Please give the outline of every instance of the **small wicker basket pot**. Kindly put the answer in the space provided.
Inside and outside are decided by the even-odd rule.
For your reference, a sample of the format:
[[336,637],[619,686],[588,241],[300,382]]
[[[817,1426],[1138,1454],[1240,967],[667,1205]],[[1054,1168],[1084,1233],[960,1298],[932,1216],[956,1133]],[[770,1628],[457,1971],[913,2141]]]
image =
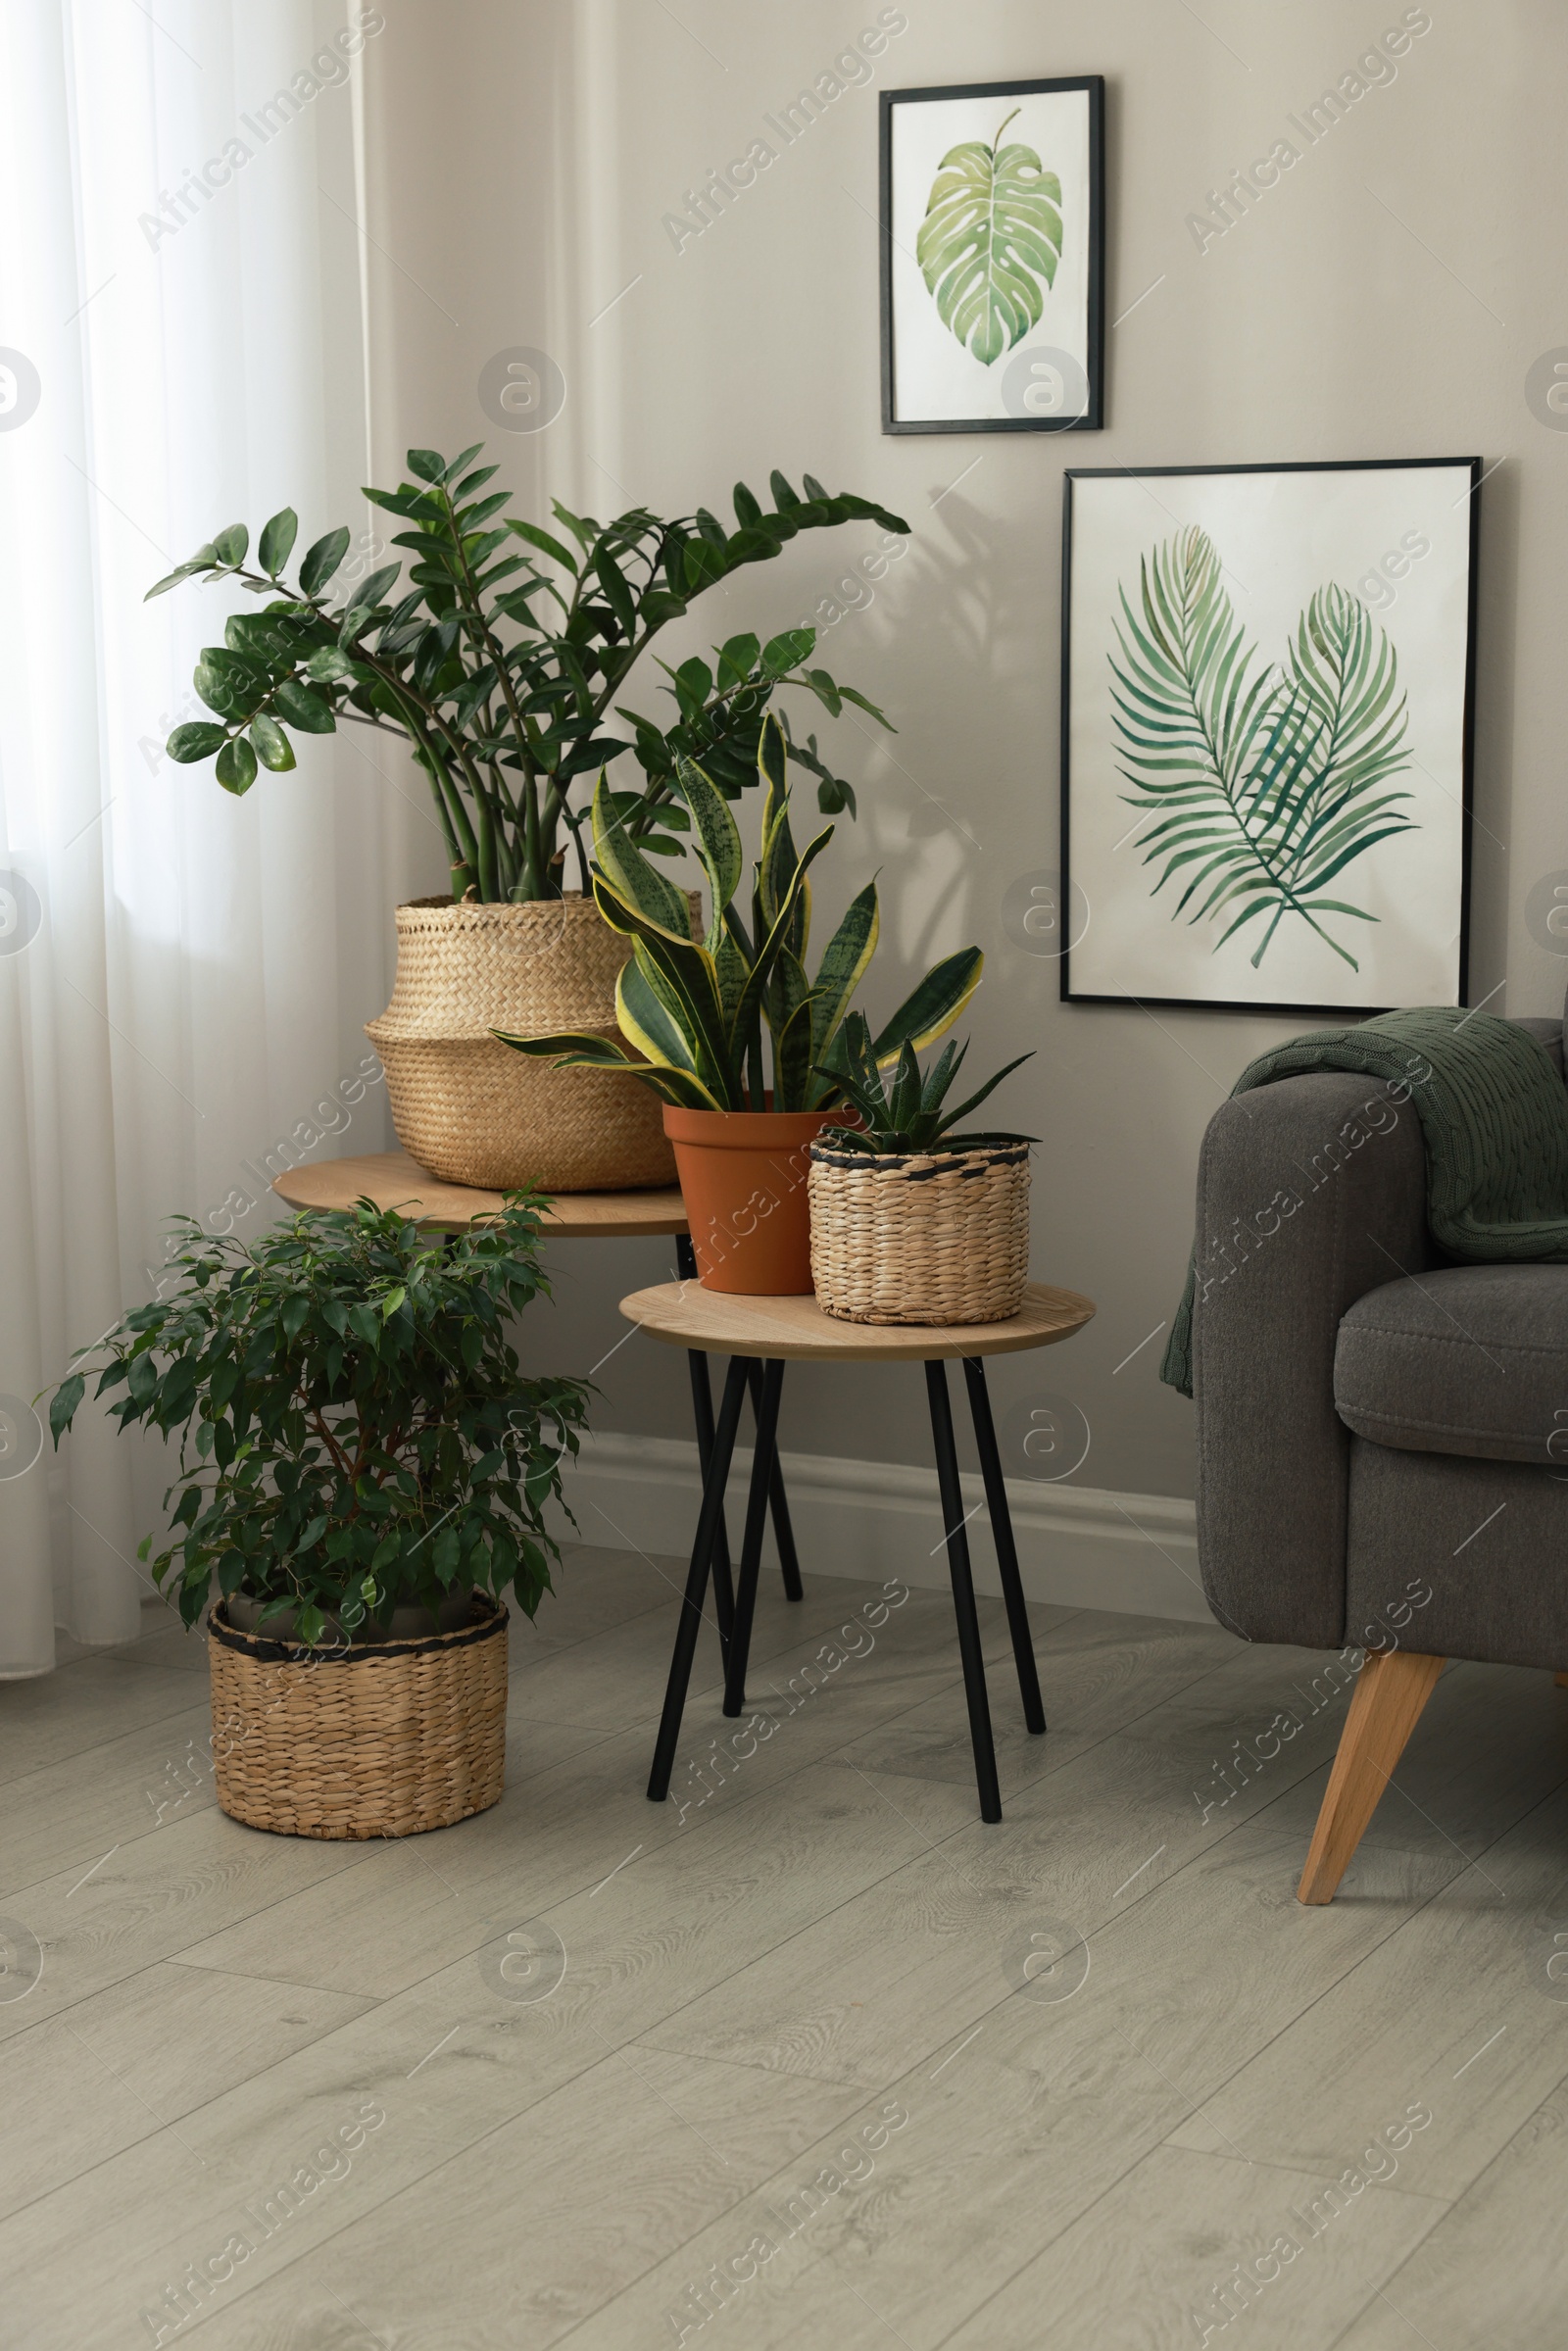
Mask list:
[[964,1151],[900,1155],[856,1152],[821,1142],[811,1144],[808,1184],[811,1266],[816,1297],[824,1312],[841,1319],[873,1324],[965,1325],[1005,1320],[1019,1310],[1028,1274],[1030,1166],[1027,1143],[984,1145]]
[[232,1628],[220,1601],[209,1613],[215,1786],[221,1810],[251,1827],[280,1834],[340,1840],[405,1836],[450,1825],[495,1804],[503,1791],[508,1666],[508,1611],[487,1594],[475,1592],[467,1626],[429,1637],[324,1650]]
[[366,1030],[384,1066],[394,1126],[402,1147],[428,1172],[448,1182],[497,1191],[532,1183],[548,1192],[648,1189],[675,1183],[674,1157],[662,1132],[661,1100],[638,1080],[582,1070],[558,1070],[499,1043],[492,1029],[534,1036],[567,1030],[618,1037],[614,996],[618,973],[631,955],[631,941],[607,925],[591,899],[575,896],[529,904],[482,904],[440,898],[414,901],[396,908],[398,962],[392,1002]]

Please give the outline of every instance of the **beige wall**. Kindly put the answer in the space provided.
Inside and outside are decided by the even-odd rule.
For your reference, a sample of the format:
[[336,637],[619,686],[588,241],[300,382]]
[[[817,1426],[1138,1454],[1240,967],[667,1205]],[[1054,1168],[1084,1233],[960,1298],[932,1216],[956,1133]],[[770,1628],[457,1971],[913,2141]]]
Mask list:
[[[1185,218],[1405,13],[1397,1],[1100,0],[1092,11],[1030,0],[907,0],[876,76],[887,87],[1100,71],[1108,77],[1109,318],[1154,287],[1108,339],[1108,429],[1097,435],[883,438],[879,430],[875,86],[851,89],[711,227],[677,253],[661,219],[878,15],[875,0],[381,0],[389,26],[368,52],[366,225],[374,241],[372,419],[381,480],[411,440],[454,449],[485,433],[527,512],[553,494],[601,515],[641,501],[668,513],[723,504],[737,476],[761,486],[772,465],[876,497],[909,518],[914,538],[863,610],[829,630],[820,658],[886,707],[901,731],[887,748],[839,725],[833,755],[862,789],[860,824],[843,824],[820,894],[827,914],[879,866],[887,913],[879,1003],[925,957],[977,938],[989,966],[971,1020],[977,1065],[1036,1049],[998,1109],[1038,1135],[1034,1272],[1095,1295],[1101,1317],[1070,1348],[998,1369],[1001,1402],[1052,1389],[1078,1402],[1095,1434],[1080,1483],[1183,1495],[1193,1490],[1191,1407],[1156,1385],[1157,1343],[1113,1370],[1173,1308],[1190,1238],[1194,1169],[1202,1127],[1245,1060],[1307,1022],[1059,1004],[1055,970],[1007,944],[1000,905],[1013,875],[1055,860],[1060,479],[1064,465],[1482,453],[1485,465],[1472,998],[1517,1013],[1557,1011],[1568,967],[1530,939],[1523,913],[1532,883],[1568,860],[1563,812],[1563,549],[1568,442],[1526,408],[1527,368],[1567,336],[1561,152],[1568,34],[1557,0],[1430,0],[1431,28],[1241,225],[1200,252]],[[914,1375],[857,1378],[812,1367],[787,1400],[786,1442],[802,1449],[915,1462],[927,1444]],[[800,543],[701,609],[679,649],[799,619],[877,536],[856,528]],[[562,1326],[533,1338],[564,1368],[586,1369],[619,1338],[615,1298],[662,1267],[662,1249],[620,1244],[560,1251]],[[483,362],[512,343],[549,349],[569,384],[561,417],[535,437],[495,433],[474,397]],[[604,1426],[684,1434],[680,1360],[635,1339],[603,1368]]]

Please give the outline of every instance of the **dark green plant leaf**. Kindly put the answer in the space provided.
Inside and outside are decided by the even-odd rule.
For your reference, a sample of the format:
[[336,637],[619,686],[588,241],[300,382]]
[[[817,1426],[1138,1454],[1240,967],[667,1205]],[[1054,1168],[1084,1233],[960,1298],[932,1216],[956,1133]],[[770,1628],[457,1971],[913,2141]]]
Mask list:
[[263,528],[258,545],[258,559],[260,566],[270,577],[276,578],[286,565],[297,536],[298,518],[292,507],[285,507],[270,518]]
[[796,669],[808,658],[815,645],[815,630],[808,628],[799,628],[782,632],[769,640],[761,649],[760,661],[763,670],[769,677],[781,677]]
[[931,968],[895,1012],[875,1039],[873,1051],[879,1065],[895,1058],[905,1041],[910,1040],[918,1051],[943,1034],[962,1012],[982,978],[984,958],[978,948],[968,947],[945,958]]
[[144,601],[148,601],[167,592],[189,576],[214,569],[218,564],[217,549],[210,543],[198,551],[197,555],[155,583],[144,595]]
[[327,733],[335,730],[336,720],[330,708],[322,699],[296,681],[287,681],[276,689],[272,699],[277,713],[300,730],[313,733]]
[[539,526],[516,517],[509,517],[506,527],[527,543],[550,557],[567,570],[576,572],[576,561],[561,542]]
[[216,764],[217,781],[237,796],[243,794],[254,780],[257,772],[257,756],[250,743],[241,735],[230,739],[219,753]]
[[315,596],[337,571],[348,552],[352,536],[346,526],[341,526],[325,534],[309,549],[299,567],[300,583],[307,595]]
[[258,713],[250,725],[250,741],[262,765],[272,771],[285,771],[296,766],[295,755],[286,735],[273,719],[264,713]]
[[243,564],[249,544],[249,530],[243,523],[236,523],[217,533],[213,542],[214,551],[222,564],[236,566]]
[[220,725],[208,721],[195,721],[182,724],[173,729],[168,739],[167,748],[170,757],[181,763],[189,763],[205,759],[220,748],[226,738],[226,730]]
[[636,633],[636,609],[626,581],[610,550],[602,542],[595,551],[594,566],[615,618],[623,633],[628,639]]

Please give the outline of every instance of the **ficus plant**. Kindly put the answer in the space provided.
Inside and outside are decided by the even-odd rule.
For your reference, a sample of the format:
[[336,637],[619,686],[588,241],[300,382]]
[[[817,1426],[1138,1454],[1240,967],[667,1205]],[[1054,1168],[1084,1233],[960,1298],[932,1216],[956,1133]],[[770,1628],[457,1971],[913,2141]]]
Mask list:
[[[732,493],[737,528],[729,531],[708,509],[672,521],[636,507],[605,524],[552,502],[561,535],[504,512],[512,493],[486,489],[498,467],[473,465],[482,443],[448,461],[432,450],[408,451],[409,479],[392,492],[368,487],[364,496],[408,525],[392,541],[413,559],[401,593],[397,561],[349,585],[336,585],[351,540],[343,526],[315,541],[288,581],[298,517],[285,508],[263,527],[251,566],[247,526],[230,525],[147,592],[156,597],[191,576],[231,581],[268,600],[261,612],[228,618],[222,646],[204,650],[193,682],[214,717],[176,726],[167,748],[178,762],[216,758],[217,780],[238,795],[265,769],[294,766],[293,733],[331,733],[344,720],[404,737],[429,781],[458,899],[531,901],[561,896],[567,835],[575,838],[586,888],[585,808],[571,801],[574,782],[629,750],[642,771],[640,784],[612,795],[618,821],[644,852],[679,856],[689,816],[674,782],[679,759],[701,757],[720,792],[735,798],[754,778],[761,719],[781,687],[800,688],[836,717],[848,702],[889,725],[867,698],[811,664],[815,631],[791,628],[764,643],[745,632],[664,673],[678,715],[665,726],[621,705],[629,673],[655,638],[701,595],[746,565],[772,559],[798,534],[862,517],[902,534],[908,524],[872,502],[804,477],[805,498],[774,470],[770,513],[742,482]],[[788,757],[814,775],[824,813],[855,808],[852,788],[817,756],[815,735],[788,743]]]
[[826,1128],[821,1141],[844,1151],[880,1156],[960,1151],[988,1145],[1035,1142],[1038,1138],[1001,1131],[955,1131],[1031,1053],[1020,1055],[998,1071],[962,1102],[949,1107],[947,1097],[966,1055],[969,1044],[950,1040],[927,1071],[922,1072],[913,1039],[904,1039],[891,1082],[885,1081],[875,1043],[863,1014],[852,1012],[841,1026],[819,1074],[837,1085],[847,1104],[858,1114],[859,1125]]
[[[760,853],[754,869],[749,917],[736,904],[745,866],[741,838],[726,799],[700,765],[682,757],[674,779],[691,820],[693,841],[710,886],[711,919],[701,944],[691,939],[687,897],[648,862],[617,813],[603,778],[593,804],[593,893],[605,919],[634,943],[617,984],[617,1016],[624,1043],[593,1034],[564,1033],[526,1038],[495,1032],[516,1050],[562,1066],[625,1071],[674,1103],[699,1109],[805,1111],[832,1104],[843,1091],[840,1077],[822,1063],[870,964],[880,928],[876,884],[868,883],[852,902],[812,974],[808,965],[811,913],[808,869],[833,836],[826,826],[801,852],[792,837],[787,780],[788,745],[777,716],[769,712],[761,726],[757,764],[764,792]],[[951,1027],[979,984],[984,957],[971,946],[933,965],[872,1042],[875,1056],[895,1059],[906,1038],[923,1047]],[[764,1060],[763,1032],[771,1049],[771,1085]]]
[[159,1586],[173,1589],[185,1624],[195,1623],[216,1576],[220,1592],[264,1601],[259,1626],[296,1611],[298,1638],[313,1645],[385,1628],[399,1603],[436,1608],[449,1592],[472,1586],[500,1598],[510,1590],[532,1617],[559,1553],[543,1514],[561,1496],[560,1458],[576,1451],[589,1391],[579,1379],[523,1379],[506,1322],[549,1289],[538,1262],[539,1201],[514,1193],[494,1216],[455,1239],[426,1235],[400,1213],[362,1199],[348,1211],[307,1210],[252,1242],[207,1236],[194,1218],[177,1218],[167,1294],[129,1312],[61,1384],[49,1406],[56,1446],[80,1406],[93,1360],[103,1356],[95,1391],[122,1429],[139,1423],[176,1444],[177,1473],[164,1497],[171,1528],[150,1566]]

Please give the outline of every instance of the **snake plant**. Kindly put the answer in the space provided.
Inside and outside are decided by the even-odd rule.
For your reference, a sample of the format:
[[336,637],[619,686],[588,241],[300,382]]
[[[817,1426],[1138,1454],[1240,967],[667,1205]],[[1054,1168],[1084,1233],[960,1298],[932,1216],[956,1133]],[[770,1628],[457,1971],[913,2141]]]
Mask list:
[[[811,977],[807,967],[811,903],[808,871],[833,835],[829,825],[799,851],[790,829],[786,737],[771,712],[762,724],[757,762],[764,793],[760,856],[755,867],[749,925],[734,903],[745,871],[741,838],[724,797],[700,765],[682,758],[675,773],[710,891],[711,918],[702,943],[691,939],[688,898],[644,858],[602,778],[593,803],[593,895],[608,923],[633,940],[633,955],[620,973],[615,1006],[624,1043],[596,1034],[566,1033],[526,1038],[495,1032],[509,1046],[561,1066],[624,1071],[648,1084],[668,1102],[699,1109],[807,1111],[835,1103],[844,1078],[822,1065],[875,952],[879,922],[876,885],[869,882],[850,905]],[[907,1039],[921,1047],[946,1032],[979,985],[984,957],[971,946],[933,965],[870,1044],[873,1058],[892,1062]],[[771,1088],[767,1086],[762,1041],[764,1027],[771,1043]]]
[[969,1048],[950,1040],[930,1069],[922,1075],[913,1039],[903,1040],[891,1087],[884,1084],[881,1061],[864,1016],[854,1011],[845,1019],[820,1074],[832,1078],[862,1123],[858,1127],[828,1127],[821,1139],[834,1147],[863,1154],[885,1155],[959,1151],[988,1144],[1035,1142],[1038,1138],[1003,1132],[953,1132],[1030,1053],[1020,1055],[998,1071],[960,1104],[946,1108],[946,1098]]
[[[875,705],[810,662],[816,632],[790,628],[766,642],[742,632],[715,649],[715,667],[694,656],[666,674],[679,717],[664,727],[621,705],[628,674],[652,640],[699,596],[745,565],[773,558],[800,532],[865,518],[904,534],[904,520],[855,494],[831,495],[807,474],[804,500],[779,471],[771,474],[773,513],[737,483],[733,533],[706,509],[674,522],[637,507],[603,524],[553,502],[561,536],[503,512],[511,493],[485,490],[497,466],[470,467],[481,443],[449,462],[432,450],[408,451],[409,479],[394,492],[367,488],[366,497],[406,523],[392,544],[412,552],[406,592],[398,592],[399,562],[344,584],[350,533],[342,526],[313,543],[286,583],[298,517],[286,507],[263,527],[252,568],[245,525],[229,526],[147,592],[156,597],[195,574],[269,598],[261,612],[229,617],[222,646],[204,650],[193,682],[214,717],[175,726],[167,748],[182,763],[216,756],[217,780],[235,795],[250,789],[260,767],[283,771],[297,764],[289,731],[323,734],[347,720],[404,737],[426,775],[448,853],[454,898],[522,902],[561,897],[567,831],[586,870],[582,808],[569,800],[574,781],[629,751],[644,770],[640,787],[612,795],[622,828],[647,851],[679,857],[689,816],[674,784],[677,759],[698,756],[730,798],[754,780],[761,717],[780,687],[804,689],[835,718],[848,702],[888,726]],[[814,734],[798,743],[785,734],[789,758],[816,776],[823,813],[855,808],[853,790],[818,758]],[[630,725],[630,742],[606,731],[612,711]]]

